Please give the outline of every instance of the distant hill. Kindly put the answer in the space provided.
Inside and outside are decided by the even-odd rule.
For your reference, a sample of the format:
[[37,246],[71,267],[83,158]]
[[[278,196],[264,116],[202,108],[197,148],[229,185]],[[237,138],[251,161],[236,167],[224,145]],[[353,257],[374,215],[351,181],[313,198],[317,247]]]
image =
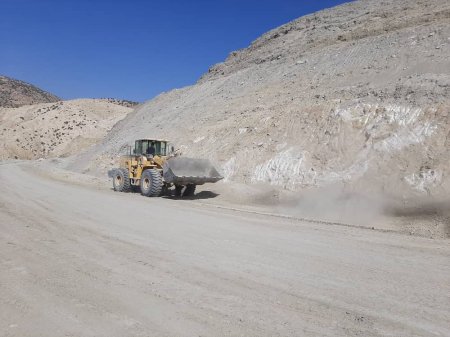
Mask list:
[[115,99],[76,99],[78,100],[59,101],[55,103],[43,103],[13,108],[0,108],[0,160],[7,159],[32,159],[52,157],[63,157],[78,153],[104,138],[107,132],[119,121],[132,111],[132,102]]
[[51,103],[60,101],[60,98],[35,86],[25,82],[4,76],[0,76],[0,107],[12,108],[27,105],[42,103]]
[[7,159],[31,159],[73,155],[81,151],[103,138],[113,125],[125,117],[139,103],[131,101],[113,98],[95,99],[80,99],[63,101],[59,98],[32,85],[22,81],[0,75],[0,160]]

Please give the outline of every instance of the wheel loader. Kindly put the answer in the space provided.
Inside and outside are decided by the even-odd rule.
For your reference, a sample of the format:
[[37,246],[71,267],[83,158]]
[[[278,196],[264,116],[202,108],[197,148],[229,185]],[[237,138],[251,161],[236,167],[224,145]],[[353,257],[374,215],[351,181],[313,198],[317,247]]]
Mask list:
[[208,159],[196,159],[183,157],[171,146],[169,150],[169,143],[167,140],[155,139],[140,139],[135,141],[134,149],[129,145],[128,150],[129,154],[121,157],[120,162],[120,167],[109,171],[109,176],[112,177],[114,191],[127,192],[133,189],[139,189],[142,195],[150,197],[155,197],[174,193],[177,196],[192,196],[195,192],[196,186],[208,183],[215,183],[223,178],[214,167]]

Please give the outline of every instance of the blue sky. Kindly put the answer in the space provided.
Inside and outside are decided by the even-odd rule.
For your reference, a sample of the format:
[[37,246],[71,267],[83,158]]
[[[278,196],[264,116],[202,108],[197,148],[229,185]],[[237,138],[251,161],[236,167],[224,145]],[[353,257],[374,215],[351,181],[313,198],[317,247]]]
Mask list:
[[162,92],[192,84],[213,64],[223,61],[231,51],[245,47],[262,34],[269,30],[306,14],[345,2],[341,0],[308,1],[298,0],[202,0],[195,1],[169,0],[71,0],[0,0],[0,74],[30,82],[65,99],[88,97],[111,97],[142,101],[149,99]]

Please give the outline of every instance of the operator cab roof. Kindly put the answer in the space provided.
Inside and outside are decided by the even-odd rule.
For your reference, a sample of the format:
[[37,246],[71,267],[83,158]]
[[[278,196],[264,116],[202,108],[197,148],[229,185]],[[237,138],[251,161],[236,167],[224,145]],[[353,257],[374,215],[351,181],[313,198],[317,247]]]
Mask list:
[[154,141],[165,142],[169,142],[168,140],[162,139],[146,138],[142,138],[140,139],[135,140],[138,141]]

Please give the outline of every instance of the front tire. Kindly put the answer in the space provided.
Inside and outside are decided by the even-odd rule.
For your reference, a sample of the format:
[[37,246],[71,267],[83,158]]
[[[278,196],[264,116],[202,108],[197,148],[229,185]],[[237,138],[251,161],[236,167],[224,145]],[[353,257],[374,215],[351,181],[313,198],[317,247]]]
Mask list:
[[196,189],[196,185],[194,184],[189,184],[185,186],[180,185],[176,185],[175,188],[175,197],[189,197],[194,195]]
[[179,185],[176,185],[175,188],[175,197],[181,197],[183,189],[183,186]]
[[131,189],[131,185],[129,177],[129,173],[128,169],[122,168],[118,169],[116,169],[113,176],[113,188],[115,191],[122,192],[129,192]]
[[143,172],[140,180],[140,184],[141,194],[148,197],[156,197],[161,195],[162,189],[163,184],[161,175],[159,171],[154,169],[148,169]]
[[194,195],[196,189],[196,185],[194,184],[188,184],[185,189],[183,193],[183,197],[189,197]]

